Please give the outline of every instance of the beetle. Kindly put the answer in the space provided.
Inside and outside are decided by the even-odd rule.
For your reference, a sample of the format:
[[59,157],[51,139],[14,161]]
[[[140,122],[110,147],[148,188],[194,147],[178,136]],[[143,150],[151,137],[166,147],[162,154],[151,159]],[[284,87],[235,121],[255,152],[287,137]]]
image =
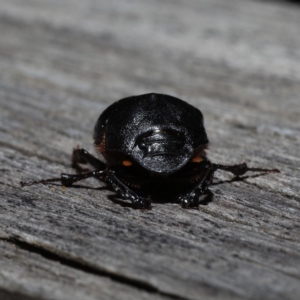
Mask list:
[[[65,186],[70,186],[74,183],[84,179],[92,177],[111,185],[118,194],[124,199],[130,199],[134,208],[139,209],[150,209],[153,197],[170,197],[175,201],[180,202],[183,208],[190,208],[199,206],[200,196],[206,194],[212,182],[215,171],[219,169],[230,172],[236,176],[240,176],[249,171],[278,172],[277,169],[250,168],[244,163],[229,166],[210,162],[206,154],[209,143],[204,125],[203,116],[200,110],[180,99],[164,94],[149,93],[125,98],[118,101],[109,106],[99,117],[94,127],[94,144],[97,152],[101,154],[105,162],[93,156],[84,149],[77,148],[73,150],[72,165],[77,171],[76,175],[62,173],[60,178],[53,178],[44,180],[21,182],[22,187],[41,183],[46,184],[59,181]],[[82,168],[83,163],[95,168],[89,172]]]

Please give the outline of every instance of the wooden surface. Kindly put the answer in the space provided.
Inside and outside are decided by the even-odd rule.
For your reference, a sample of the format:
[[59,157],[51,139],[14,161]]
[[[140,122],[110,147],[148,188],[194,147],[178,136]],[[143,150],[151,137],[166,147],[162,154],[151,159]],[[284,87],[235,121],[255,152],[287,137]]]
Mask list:
[[[300,299],[300,198],[299,194],[300,146],[300,7],[289,2],[237,0],[138,1],[58,0],[0,0],[0,172],[0,299],[170,299]],[[248,178],[244,182],[220,183],[231,178],[218,171],[213,187],[214,200],[196,210],[185,210],[173,203],[154,203],[151,211],[132,210],[130,202],[119,200],[113,192],[97,181],[87,180],[70,189],[57,185],[20,188],[20,180],[55,177],[61,172],[73,172],[70,167],[70,152],[78,144],[93,153],[92,129],[97,118],[106,106],[123,97],[154,91],[173,95],[188,101],[202,110],[211,144],[209,156],[213,162],[236,163],[246,160],[253,167],[279,168],[282,173]]]

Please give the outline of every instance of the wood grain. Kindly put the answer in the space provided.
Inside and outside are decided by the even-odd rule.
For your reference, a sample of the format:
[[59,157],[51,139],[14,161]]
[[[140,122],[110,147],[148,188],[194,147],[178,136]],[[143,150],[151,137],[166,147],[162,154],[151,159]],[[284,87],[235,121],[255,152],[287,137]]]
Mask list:
[[[137,1],[13,0],[0,2],[0,157],[1,164],[0,195],[0,296],[4,299],[270,299],[300,299],[300,198],[299,193],[300,149],[300,42],[299,35],[300,9],[297,5],[283,2],[240,0]],[[120,98],[154,91],[177,96],[200,108],[204,115],[206,128],[211,144],[209,156],[213,162],[236,163],[246,160],[253,167],[279,168],[282,173],[257,176],[250,175],[242,182],[229,182],[231,177],[218,171],[213,187],[214,200],[198,209],[185,210],[175,203],[154,203],[152,211],[133,210],[130,202],[121,200],[109,189],[97,181],[89,180],[67,189],[57,185],[20,188],[20,180],[56,177],[61,172],[73,172],[70,166],[70,153],[78,144],[93,153],[92,132],[95,121],[103,109]]]

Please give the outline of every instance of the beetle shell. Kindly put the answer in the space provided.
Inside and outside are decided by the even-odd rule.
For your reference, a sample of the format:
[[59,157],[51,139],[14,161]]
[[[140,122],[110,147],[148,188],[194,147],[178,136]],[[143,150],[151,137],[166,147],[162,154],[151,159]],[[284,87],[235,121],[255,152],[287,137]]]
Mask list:
[[151,93],[138,96],[134,96],[122,99],[109,106],[100,116],[96,123],[94,131],[94,136],[96,147],[105,157],[109,165],[115,164],[117,155],[125,156],[151,173],[166,175],[172,174],[182,168],[193,156],[198,147],[202,148],[208,144],[208,140],[205,129],[203,125],[203,116],[200,110],[177,98],[171,96],[160,94]]

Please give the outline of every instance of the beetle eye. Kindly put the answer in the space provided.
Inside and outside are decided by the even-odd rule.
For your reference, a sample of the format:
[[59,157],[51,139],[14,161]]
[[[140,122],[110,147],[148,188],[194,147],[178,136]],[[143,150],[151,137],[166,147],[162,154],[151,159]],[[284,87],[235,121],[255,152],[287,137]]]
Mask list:
[[132,165],[132,162],[128,160],[124,160],[123,159],[122,164],[127,167]]

